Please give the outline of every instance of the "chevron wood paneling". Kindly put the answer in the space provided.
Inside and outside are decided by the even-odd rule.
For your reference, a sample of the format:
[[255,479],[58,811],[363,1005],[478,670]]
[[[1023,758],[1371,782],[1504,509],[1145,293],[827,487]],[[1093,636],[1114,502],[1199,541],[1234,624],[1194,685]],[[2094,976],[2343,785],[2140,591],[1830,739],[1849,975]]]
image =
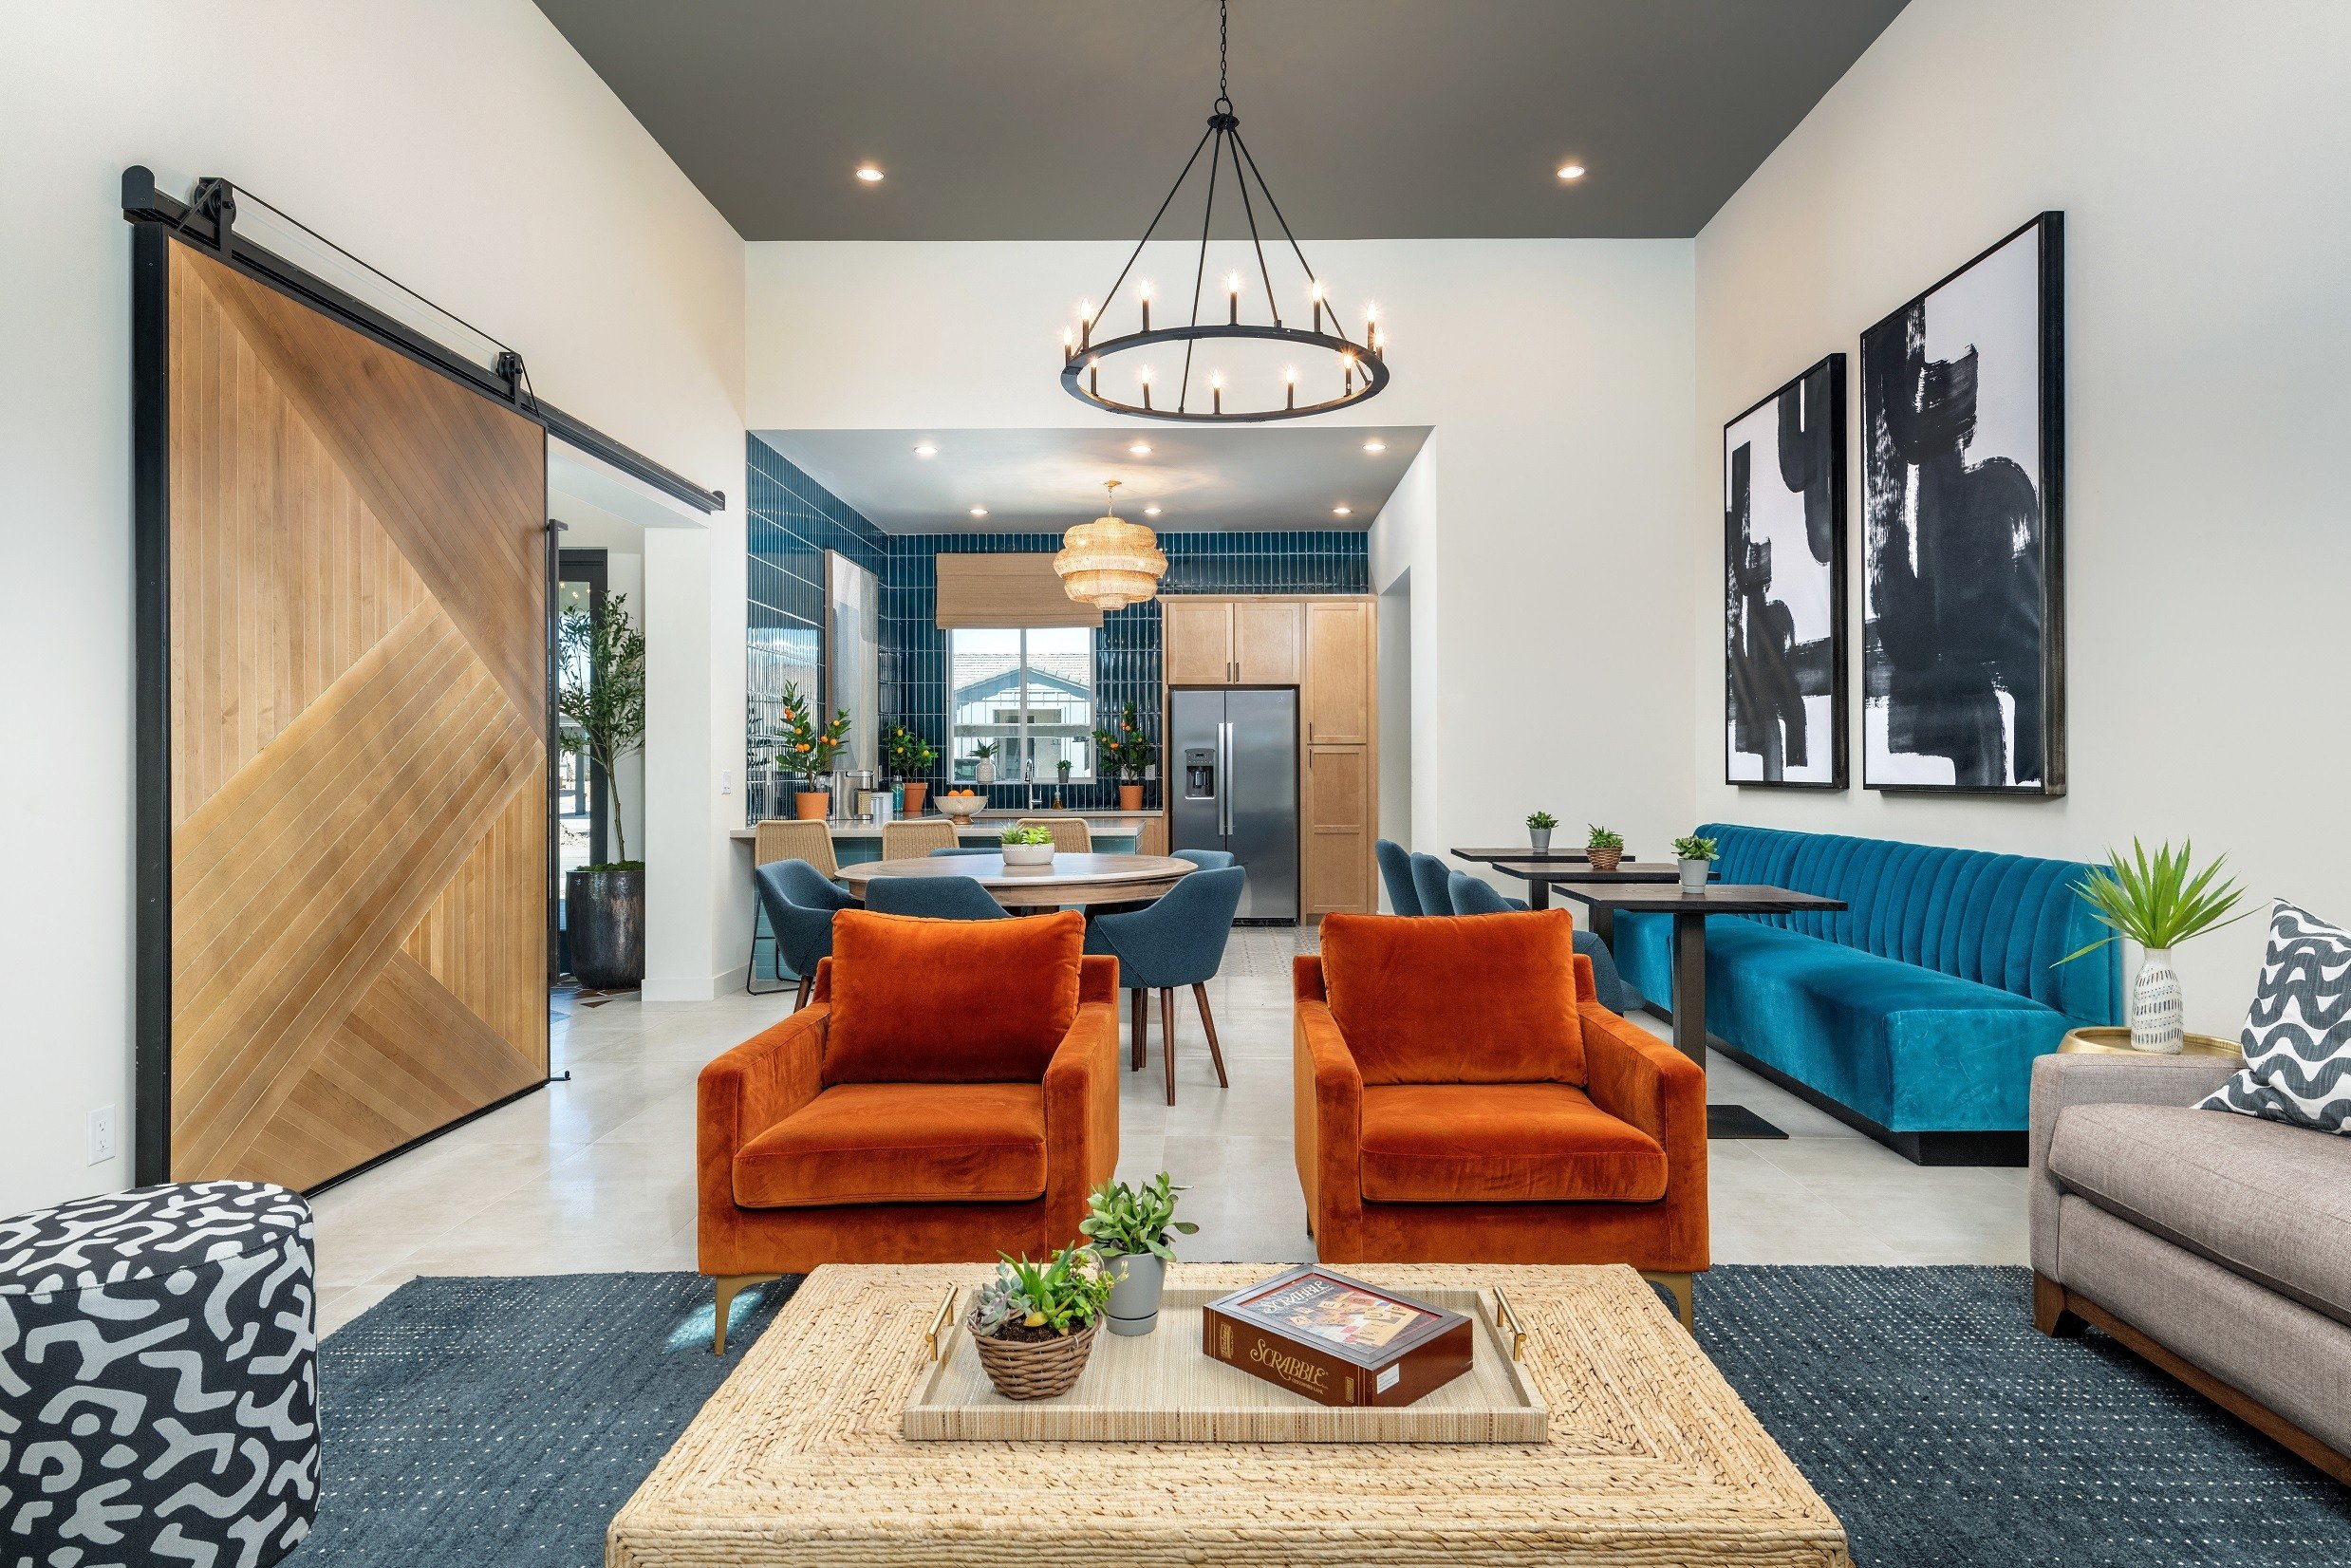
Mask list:
[[233,1176],[312,1186],[545,1077],[547,1059],[544,438],[537,426],[181,244],[169,247],[173,850],[171,1171],[176,1179]]

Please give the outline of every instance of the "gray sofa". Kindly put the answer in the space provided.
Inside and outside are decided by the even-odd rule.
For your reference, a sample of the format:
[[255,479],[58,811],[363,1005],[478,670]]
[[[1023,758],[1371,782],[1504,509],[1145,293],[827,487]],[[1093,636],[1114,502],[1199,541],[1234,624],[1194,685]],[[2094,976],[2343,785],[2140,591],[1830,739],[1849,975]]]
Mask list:
[[2343,1482],[2351,1484],[2351,1138],[2192,1107],[2240,1065],[2232,1058],[2048,1055],[2035,1060],[2030,1093],[2031,1242],[2037,1327],[2056,1336],[2095,1325]]

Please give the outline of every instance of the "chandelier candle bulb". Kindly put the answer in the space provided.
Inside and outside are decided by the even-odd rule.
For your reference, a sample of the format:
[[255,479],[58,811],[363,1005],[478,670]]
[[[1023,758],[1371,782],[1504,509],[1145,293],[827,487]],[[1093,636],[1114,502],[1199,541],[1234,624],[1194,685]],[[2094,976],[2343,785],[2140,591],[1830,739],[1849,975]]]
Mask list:
[[1141,308],[1142,329],[1146,334],[1151,330],[1151,304],[1153,296],[1153,288],[1148,279],[1138,284],[1138,292]]

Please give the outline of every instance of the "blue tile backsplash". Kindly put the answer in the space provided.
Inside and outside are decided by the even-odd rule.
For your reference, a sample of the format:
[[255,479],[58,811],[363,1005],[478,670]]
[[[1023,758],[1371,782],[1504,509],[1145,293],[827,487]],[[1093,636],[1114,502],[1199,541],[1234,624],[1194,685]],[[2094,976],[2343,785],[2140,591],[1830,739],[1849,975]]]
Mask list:
[[[946,634],[935,625],[935,556],[940,553],[1053,552],[1062,543],[1057,532],[887,535],[755,436],[749,439],[749,720],[753,734],[773,733],[777,696],[787,680],[819,692],[826,598],[824,551],[837,549],[875,573],[882,586],[880,681],[883,723],[908,725],[944,750],[948,686]],[[1368,535],[1360,531],[1162,532],[1159,542],[1169,562],[1161,593],[1368,593]],[[1105,719],[1134,700],[1148,737],[1159,744],[1160,607],[1153,601],[1106,614],[1096,646],[1096,698]],[[1115,779],[1066,787],[1064,801],[1073,810],[1116,805]],[[1011,805],[1020,786],[1002,784],[996,788]],[[1146,805],[1158,805],[1158,784],[1147,784]],[[746,791],[753,816],[759,814],[758,791]],[[768,759],[755,749],[752,776]]]

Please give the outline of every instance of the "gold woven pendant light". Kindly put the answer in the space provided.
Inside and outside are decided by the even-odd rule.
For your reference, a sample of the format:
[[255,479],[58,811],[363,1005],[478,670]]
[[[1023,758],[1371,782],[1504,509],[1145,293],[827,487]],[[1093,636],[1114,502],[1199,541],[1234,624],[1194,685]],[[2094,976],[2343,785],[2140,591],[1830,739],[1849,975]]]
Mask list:
[[1110,611],[1152,599],[1168,564],[1150,527],[1116,517],[1113,495],[1120,480],[1104,481],[1112,497],[1104,516],[1068,529],[1054,563],[1070,599]]

